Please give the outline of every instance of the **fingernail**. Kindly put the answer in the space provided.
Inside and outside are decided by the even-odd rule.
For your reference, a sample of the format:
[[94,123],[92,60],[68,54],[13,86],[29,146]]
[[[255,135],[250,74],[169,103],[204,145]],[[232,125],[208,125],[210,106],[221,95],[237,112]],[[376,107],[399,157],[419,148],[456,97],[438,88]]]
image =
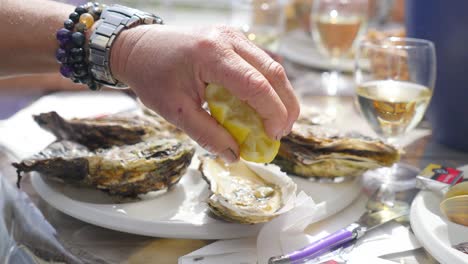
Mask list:
[[202,148],[205,149],[207,152],[212,153],[213,153],[213,150],[211,146],[209,145],[207,145]]
[[285,132],[284,136],[286,136],[290,133],[291,133],[294,123],[292,124],[291,124],[287,130]]
[[280,141],[283,136],[284,132],[280,132],[280,134],[275,137],[275,140],[279,141],[279,139]]
[[230,148],[224,150],[220,155],[222,159],[229,163],[232,163],[237,161],[238,157],[234,151]]

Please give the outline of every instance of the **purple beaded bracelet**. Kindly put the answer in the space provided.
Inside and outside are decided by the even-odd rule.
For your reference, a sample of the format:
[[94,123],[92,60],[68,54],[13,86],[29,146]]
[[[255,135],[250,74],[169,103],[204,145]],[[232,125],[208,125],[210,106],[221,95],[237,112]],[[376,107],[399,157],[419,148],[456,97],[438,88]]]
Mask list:
[[76,7],[73,13],[71,13],[68,19],[64,21],[64,28],[59,29],[56,34],[56,37],[59,43],[59,48],[57,49],[56,56],[57,61],[61,64],[60,72],[64,77],[69,78],[76,83],[86,84],[92,90],[96,90],[100,87],[92,77],[87,59],[89,54],[89,49],[86,44],[86,38],[85,34],[99,18],[105,6],[95,2],[88,2],[87,4]]

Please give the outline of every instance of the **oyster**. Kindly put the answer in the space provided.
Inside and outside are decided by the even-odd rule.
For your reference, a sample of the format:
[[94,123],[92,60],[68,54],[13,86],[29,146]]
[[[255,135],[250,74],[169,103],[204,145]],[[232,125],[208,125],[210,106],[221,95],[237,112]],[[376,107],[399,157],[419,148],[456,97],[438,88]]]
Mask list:
[[173,139],[153,139],[132,145],[128,145],[93,151],[80,144],[68,141],[61,141],[53,143],[41,152],[28,159],[12,165],[17,168],[19,177],[23,172],[37,171],[45,177],[62,180],[70,183],[97,187],[99,189],[107,191],[111,194],[126,196],[132,196],[158,190],[169,188],[178,182],[186,170],[190,163],[195,150],[190,143]]
[[267,169],[262,165],[247,163],[243,161],[228,165],[218,158],[202,157],[201,160],[200,170],[204,179],[208,182],[211,193],[208,204],[212,212],[219,217],[229,221],[246,224],[254,224],[269,221],[277,215],[286,211],[295,197],[296,185],[288,176],[278,170],[276,174]]
[[94,118],[78,118],[66,120],[55,112],[44,113],[34,116],[34,120],[44,129],[54,134],[58,140],[68,140],[80,143],[92,150],[99,148],[108,148],[114,146],[133,144],[143,141],[145,139],[153,136],[182,138],[184,134],[172,125],[159,116],[151,116],[135,114],[132,113],[111,115]]
[[440,205],[440,209],[443,214],[451,221],[458,224],[463,225],[468,227],[468,181],[464,181],[454,185],[447,191]]
[[300,122],[295,124],[291,133],[282,139],[280,150],[273,163],[277,164],[284,172],[306,177],[325,177],[358,176],[368,170],[391,165],[399,160],[400,155],[397,149],[381,141],[366,137],[356,133],[341,134],[337,131],[333,129],[320,126],[307,124],[303,122]]
[[440,203],[440,209],[443,214],[452,222],[468,227],[468,195],[461,195],[445,199]]

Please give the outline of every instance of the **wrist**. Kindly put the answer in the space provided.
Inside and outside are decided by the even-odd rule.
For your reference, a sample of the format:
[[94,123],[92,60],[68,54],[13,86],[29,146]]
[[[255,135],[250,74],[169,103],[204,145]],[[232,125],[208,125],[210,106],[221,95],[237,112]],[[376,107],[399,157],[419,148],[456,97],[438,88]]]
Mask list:
[[[99,85],[99,87],[106,86],[120,89],[128,87],[125,68],[127,51],[133,49],[125,47],[133,44],[134,37],[130,37],[134,33],[140,32],[141,29],[128,31],[141,25],[156,24],[163,24],[162,19],[152,14],[128,7],[117,5],[113,5],[105,9],[102,13],[99,23],[90,37],[89,43],[90,51],[89,55],[90,71],[94,79]],[[113,53],[114,60],[114,72],[112,72],[111,59]],[[116,42],[120,38],[120,47],[115,51]]]
[[90,73],[90,62],[88,58],[91,56],[86,39],[86,35],[96,21],[100,19],[102,11],[105,6],[95,2],[89,2],[83,5],[77,6],[64,22],[63,27],[56,31],[56,38],[59,43],[59,47],[56,53],[56,58],[60,65],[60,72],[64,77],[69,78],[74,82],[88,85],[90,89],[95,90],[100,88],[98,84],[93,78]]
[[152,26],[146,25],[142,25],[137,27],[128,29],[121,32],[121,33],[115,40],[112,48],[110,54],[110,69],[114,77],[118,80],[131,86],[132,81],[127,67],[130,63],[132,54],[134,54],[134,50],[138,48],[138,42],[151,27]]
[[58,29],[56,35],[61,47],[57,50],[56,57],[61,65],[60,71],[64,77],[70,78],[74,81],[86,84],[93,90],[98,90],[103,86],[118,88],[128,88],[129,78],[127,78],[126,65],[136,43],[149,28],[139,26],[151,24],[163,24],[162,19],[152,14],[120,5],[115,5],[107,7],[94,2],[90,2],[84,5],[78,6],[64,23],[64,28]]

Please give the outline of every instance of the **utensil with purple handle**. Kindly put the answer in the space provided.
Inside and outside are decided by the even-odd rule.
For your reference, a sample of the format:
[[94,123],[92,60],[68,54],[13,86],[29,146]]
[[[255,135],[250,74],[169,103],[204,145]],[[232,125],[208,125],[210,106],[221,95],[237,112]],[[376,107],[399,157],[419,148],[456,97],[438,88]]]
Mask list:
[[405,215],[409,214],[409,209],[405,207],[400,208],[394,208],[386,210],[382,210],[377,212],[367,212],[362,215],[358,221],[323,238],[310,244],[307,246],[301,249],[285,255],[269,258],[269,264],[289,264],[296,263],[315,258],[322,254],[353,240],[355,240],[363,236],[368,231],[390,221]]

